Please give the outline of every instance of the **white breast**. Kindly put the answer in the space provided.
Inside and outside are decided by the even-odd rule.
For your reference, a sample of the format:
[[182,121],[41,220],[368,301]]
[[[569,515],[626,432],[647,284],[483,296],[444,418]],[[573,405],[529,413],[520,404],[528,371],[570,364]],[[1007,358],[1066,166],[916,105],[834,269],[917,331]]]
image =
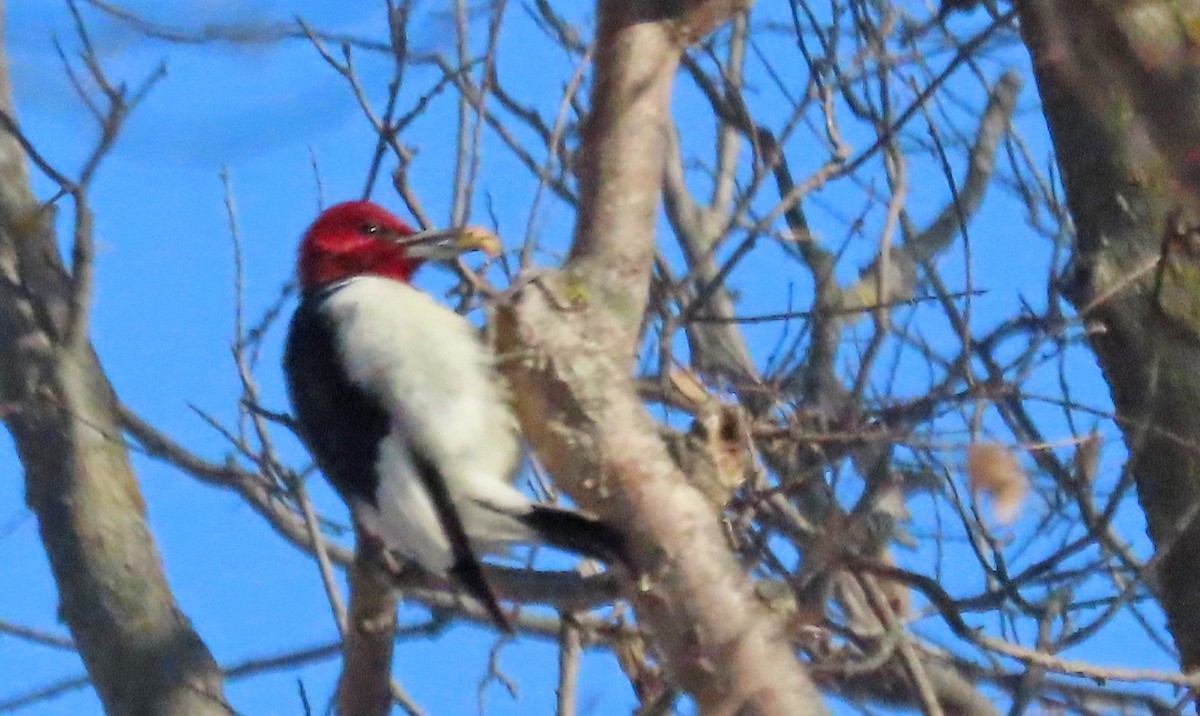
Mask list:
[[528,510],[529,501],[509,483],[521,457],[515,421],[496,376],[490,352],[482,346],[471,323],[422,292],[398,281],[377,277],[355,277],[336,290],[323,304],[337,329],[337,347],[349,378],[384,404],[392,417],[392,430],[376,464],[381,481],[377,496],[379,512],[367,527],[379,533],[390,547],[418,560],[428,568],[441,570],[450,565],[449,545],[410,457],[417,450],[437,467],[466,524],[473,541],[490,542],[483,525],[468,521],[474,505],[485,504],[518,514]]

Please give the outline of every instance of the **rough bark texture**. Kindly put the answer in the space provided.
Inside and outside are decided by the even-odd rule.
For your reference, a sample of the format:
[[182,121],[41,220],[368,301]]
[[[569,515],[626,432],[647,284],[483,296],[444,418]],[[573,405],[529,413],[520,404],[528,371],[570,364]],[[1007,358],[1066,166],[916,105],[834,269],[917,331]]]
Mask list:
[[570,261],[560,270],[536,277],[497,311],[497,333],[502,366],[511,382],[525,434],[558,482],[581,504],[629,528],[642,574],[632,595],[640,623],[648,630],[673,682],[691,694],[704,714],[824,714],[820,698],[788,643],[781,637],[782,625],[755,599],[749,581],[727,547],[716,514],[670,458],[634,387],[631,375],[653,257],[656,216],[668,140],[670,91],[684,43],[695,38],[697,28],[710,29],[737,8],[728,3],[625,2],[599,2],[592,109],[584,135],[579,216]]
[[1200,66],[1195,48],[1200,37],[1200,4],[1195,2],[1094,0],[1080,4],[1041,0],[1018,2],[1023,35],[1029,48],[1077,230],[1073,272],[1068,295],[1087,322],[1089,336],[1111,390],[1130,453],[1130,463],[1157,552],[1154,579],[1186,671],[1200,665],[1200,593],[1195,586],[1200,570],[1200,520],[1196,519],[1200,489],[1200,277],[1200,211],[1196,191],[1200,181]]
[[[40,205],[31,193],[24,151],[10,134],[0,135],[0,414],[13,437],[25,471],[27,502],[35,513],[60,594],[60,615],[69,627],[100,698],[109,714],[227,714],[220,670],[177,606],[163,576],[159,555],[146,525],[144,507],[121,436],[114,393],[87,339],[75,344],[64,339],[64,320],[69,311],[70,279],[56,247],[51,209]],[[11,91],[0,45],[0,109],[12,116]]]
[[370,560],[360,553],[350,569],[350,589],[351,599],[343,645],[344,662],[336,693],[337,713],[347,716],[385,716],[390,713],[392,704],[391,681],[391,666],[395,641],[397,593]]

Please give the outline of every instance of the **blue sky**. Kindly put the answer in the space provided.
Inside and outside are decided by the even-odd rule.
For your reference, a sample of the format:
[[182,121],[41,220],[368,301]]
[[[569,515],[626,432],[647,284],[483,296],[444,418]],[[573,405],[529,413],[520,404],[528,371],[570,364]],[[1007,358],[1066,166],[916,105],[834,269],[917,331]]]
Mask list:
[[[304,41],[269,47],[183,47],[151,41],[84,10],[109,75],[134,84],[164,60],[170,73],[132,117],[93,188],[98,249],[93,338],[119,396],[145,418],[203,456],[221,460],[228,447],[188,406],[231,420],[239,391],[229,351],[233,321],[233,267],[219,172],[230,171],[245,255],[247,314],[253,318],[273,302],[281,285],[291,277],[296,239],[317,211],[318,197],[312,162],[317,160],[327,203],[359,195],[374,141],[345,84]],[[277,538],[241,500],[137,455],[133,456],[171,587],[209,647],[224,666],[334,640],[335,632],[314,564]],[[33,1],[8,7],[7,44],[19,119],[39,148],[61,169],[77,168],[96,134],[55,57],[51,35],[75,48],[65,4]],[[20,470],[9,440],[0,438],[0,563],[11,588],[0,591],[0,619],[65,635],[55,616],[55,595],[32,515],[24,505]],[[1025,233],[1012,199],[994,191],[971,230],[977,280],[989,293],[977,301],[980,325],[996,322],[1022,296],[1042,306],[1048,243]],[[495,636],[484,630],[458,626],[435,638],[400,643],[394,672],[406,689],[433,714],[476,714],[478,689]],[[315,27],[382,38],[382,1],[354,0],[337,4],[256,0],[234,4],[203,0],[164,4],[142,0],[123,4],[153,19],[194,28],[210,22],[270,23],[301,15]],[[514,89],[552,117],[560,88],[573,69],[561,53],[545,47],[523,12],[512,12],[504,42],[523,51],[502,53],[501,71]],[[550,713],[554,700],[555,650],[551,644],[523,638],[499,650],[499,666],[521,686],[515,701],[495,682],[483,689],[488,714]],[[453,151],[453,101],[447,93],[404,138],[418,150],[412,179],[435,221],[447,221]],[[486,138],[475,220],[486,223],[489,203],[496,208],[501,236],[516,246],[524,234],[534,183],[493,136]],[[228,684],[228,695],[240,713],[300,714],[297,678],[320,709],[331,690],[339,662],[333,660]],[[83,672],[77,657],[0,636],[0,699]],[[580,687],[580,714],[626,713],[635,700],[611,657],[600,653],[586,659]],[[778,272],[779,258],[767,250],[733,274],[747,313],[786,310],[782,296],[794,281]],[[412,42],[417,51],[453,51],[448,21],[436,2],[424,2],[414,20]],[[282,330],[270,335],[257,374],[269,408],[285,408],[277,360]],[[1107,408],[1108,397],[1088,356],[1078,350],[1070,372],[1089,404]],[[86,688],[21,713],[38,714],[99,714],[98,701]],[[1018,122],[1043,158],[1047,145],[1032,84],[1027,81]],[[532,223],[549,238],[567,236],[571,211],[550,201]],[[949,193],[937,174],[913,199],[914,214],[940,207]],[[381,101],[387,68],[372,57],[359,55],[368,95]],[[414,68],[403,99],[410,104],[437,79],[431,71]],[[340,505],[318,479],[309,483],[323,511],[343,520]],[[1122,531],[1147,554],[1140,517],[1131,506]],[[748,329],[755,351],[769,352],[778,328]],[[681,84],[677,110],[685,121],[696,93]],[[1100,661],[1123,663],[1129,647],[1089,653]],[[1148,648],[1136,663],[1171,668],[1170,660]],[[299,465],[306,461],[298,445],[280,435],[287,456]],[[388,189],[375,196],[397,211],[401,206]],[[1020,48],[1003,54],[1004,62],[1025,64]],[[1121,625],[1111,644],[1127,638],[1145,640]],[[956,249],[942,263],[961,266],[964,255]],[[928,329],[934,340],[948,340],[946,327]],[[37,176],[39,195],[50,195],[50,185]],[[433,274],[422,279],[431,287],[444,284]],[[963,583],[965,594],[983,585]]]
[[[220,460],[228,448],[189,408],[190,404],[229,420],[238,392],[229,352],[233,315],[232,253],[218,173],[229,168],[246,252],[246,304],[252,317],[269,305],[292,273],[295,242],[319,206],[310,150],[317,158],[328,203],[360,194],[373,142],[344,85],[304,42],[277,48],[182,48],[150,43],[87,12],[95,41],[112,76],[135,82],[165,59],[170,74],[133,116],[96,184],[97,291],[92,334],[119,395],[145,417],[200,453]],[[238,499],[137,455],[133,456],[171,585],[180,603],[220,662],[224,665],[332,641],[336,635],[314,565],[277,537]],[[10,6],[7,36],[18,111],[27,132],[59,167],[76,167],[96,135],[55,58],[50,33],[74,46],[64,4],[29,3]],[[24,506],[20,472],[7,437],[0,451],[0,550],[6,572],[24,586],[0,596],[0,619],[65,634],[56,621],[54,592],[32,515]],[[474,713],[493,638],[488,631],[457,627],[433,640],[414,640],[397,651],[396,676],[431,713]],[[318,3],[245,3],[232,18],[221,3],[192,2],[160,19],[196,25],[215,20],[252,22],[301,14],[319,27],[379,35],[382,2],[347,2],[334,14]],[[553,707],[555,649],[526,638],[499,651],[499,666],[521,686],[518,702],[496,683],[483,690],[490,713],[545,712]],[[297,677],[318,706],[331,691],[339,662],[332,658],[316,666],[228,684],[228,694],[239,711],[250,714],[300,714]],[[0,674],[0,699],[81,671],[77,658],[0,637],[0,663],[18,665]],[[597,714],[633,701],[610,657],[589,658],[580,687],[581,708]],[[438,181],[422,182],[422,198],[438,221],[448,216],[445,166],[454,149],[442,146],[435,127],[420,141],[420,165],[438,173]],[[277,364],[281,330],[273,332],[257,377],[274,408],[285,408]],[[25,713],[99,713],[98,701],[86,688]],[[318,479],[311,484],[325,511],[342,520],[341,506]],[[437,37],[440,20],[434,15],[418,22]],[[294,443],[286,443],[288,457],[303,465],[306,459]],[[153,15],[154,3],[129,4]],[[399,202],[382,193],[381,200],[399,211]]]

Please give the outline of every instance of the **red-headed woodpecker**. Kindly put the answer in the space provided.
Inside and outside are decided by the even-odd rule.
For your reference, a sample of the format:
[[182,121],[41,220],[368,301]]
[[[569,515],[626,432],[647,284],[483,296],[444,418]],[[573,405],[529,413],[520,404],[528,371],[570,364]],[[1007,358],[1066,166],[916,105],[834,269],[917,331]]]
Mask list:
[[348,505],[362,533],[433,574],[449,576],[483,602],[500,628],[511,628],[481,570],[479,554],[504,551],[511,543],[545,543],[609,562],[625,559],[622,539],[609,526],[576,512],[534,503],[511,484],[522,457],[516,423],[487,351],[469,322],[408,283],[414,271],[426,260],[447,260],[473,248],[498,253],[496,237],[481,231],[451,230],[418,233],[384,209],[367,201],[341,203],[324,211],[304,234],[299,257],[300,304],[291,322],[283,363],[298,429],[320,468]]

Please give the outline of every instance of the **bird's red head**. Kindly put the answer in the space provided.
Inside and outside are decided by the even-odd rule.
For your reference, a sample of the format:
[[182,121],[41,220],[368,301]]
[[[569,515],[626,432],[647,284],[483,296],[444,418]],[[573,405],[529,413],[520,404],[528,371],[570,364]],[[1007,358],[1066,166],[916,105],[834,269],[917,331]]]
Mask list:
[[404,239],[416,235],[411,227],[382,207],[368,201],[351,201],[337,204],[323,211],[305,233],[300,247],[299,276],[302,287],[321,286],[358,275],[376,275],[408,281],[423,259],[408,252]]
[[299,262],[299,277],[302,288],[318,287],[356,276],[367,275],[381,276],[407,282],[415,270],[425,261],[449,260],[467,251],[481,250],[494,257],[500,253],[499,239],[489,231],[476,227],[466,227],[418,232],[383,208],[368,201],[352,201],[337,204],[322,212],[305,233],[301,244]]

